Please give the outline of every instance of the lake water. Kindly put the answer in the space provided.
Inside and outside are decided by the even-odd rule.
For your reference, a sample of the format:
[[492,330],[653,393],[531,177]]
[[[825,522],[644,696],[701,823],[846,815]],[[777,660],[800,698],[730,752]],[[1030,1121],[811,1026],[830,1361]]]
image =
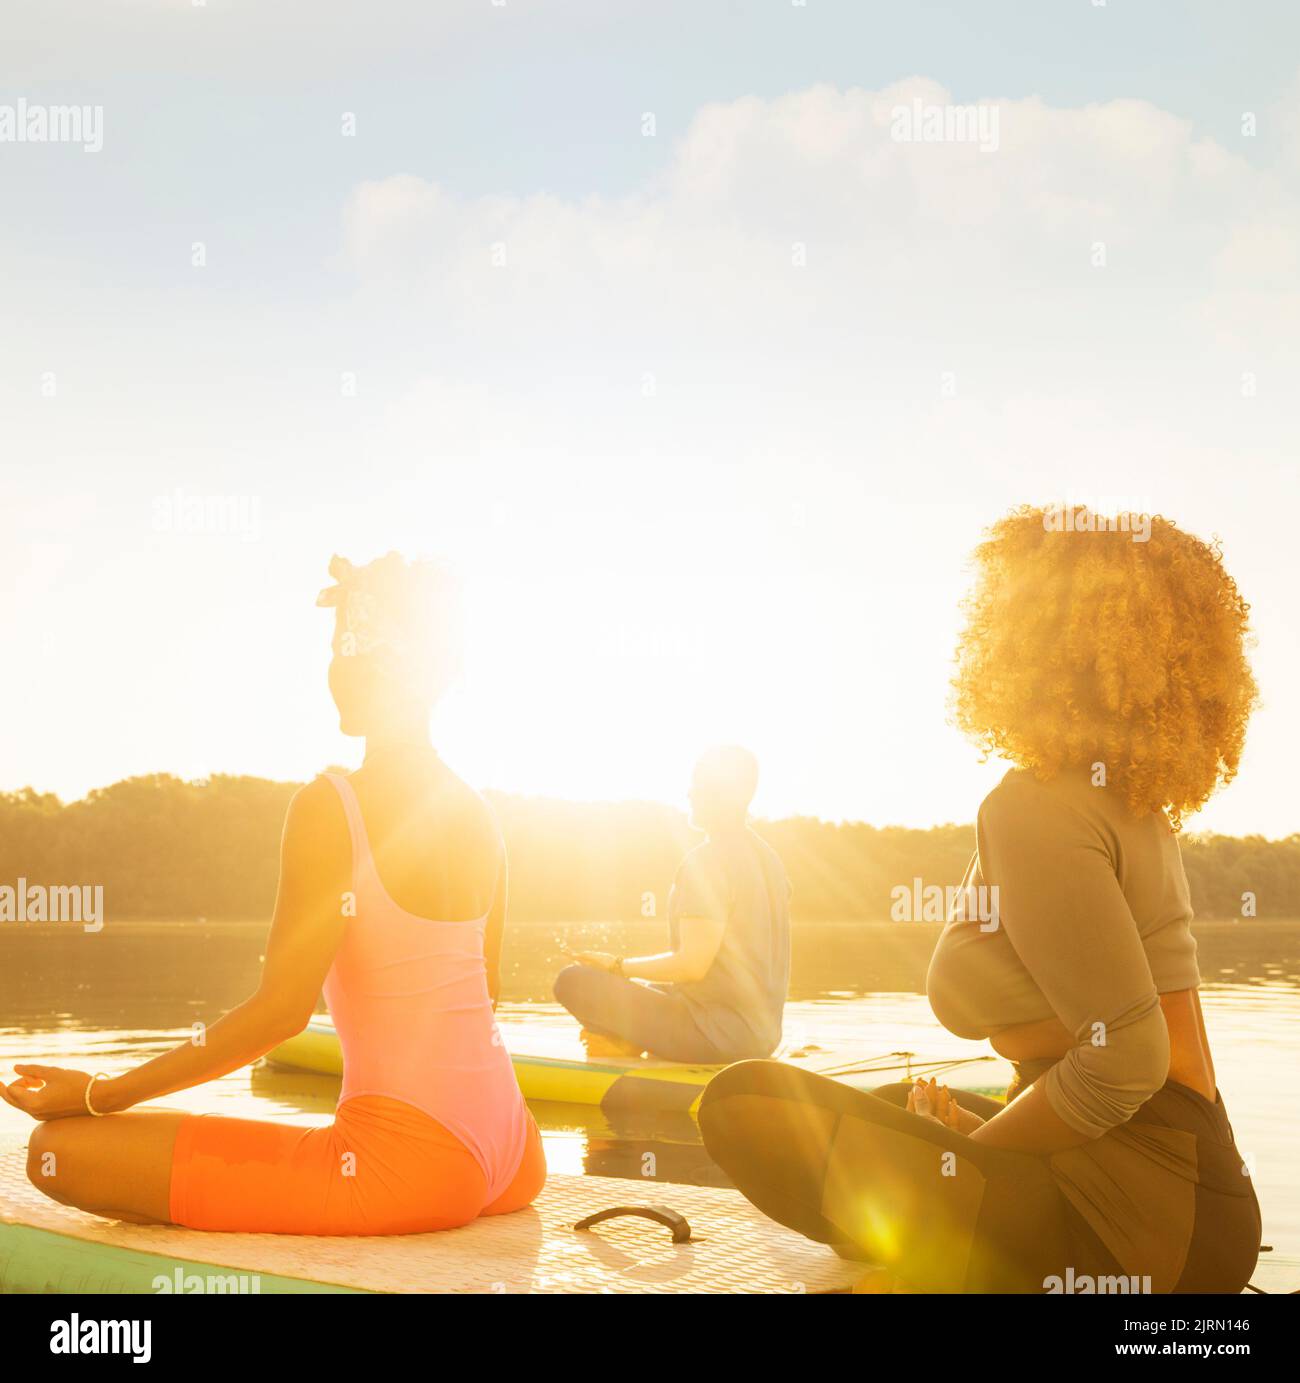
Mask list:
[[[13,1062],[36,1061],[115,1073],[186,1038],[190,1024],[211,1021],[253,991],[267,928],[262,924],[116,924],[95,935],[54,927],[0,925],[0,1078],[8,1080]],[[1300,1253],[1300,1181],[1295,1166],[1300,1060],[1300,923],[1200,923],[1196,928],[1204,984],[1203,999],[1220,1085],[1242,1152],[1253,1161],[1268,1243],[1285,1253]],[[949,1083],[975,1088],[1005,1086],[1008,1068],[982,1043],[963,1042],[937,1027],[923,994],[925,971],[939,928],[928,924],[822,923],[796,925],[787,1036],[798,1042],[875,1054],[913,1053],[921,1059],[981,1058],[952,1072]],[[535,1105],[553,1171],[725,1185],[703,1149],[689,1116],[612,1116],[582,1106]],[[643,953],[664,947],[660,923],[597,927],[524,924],[509,929],[500,1018],[511,1030],[574,1030],[571,1021],[550,1000],[549,981],[564,962],[561,944]],[[305,1124],[327,1121],[337,1094],[337,1081],[255,1067],[168,1098],[167,1106]],[[30,1128],[26,1116],[0,1104],[0,1129]]]

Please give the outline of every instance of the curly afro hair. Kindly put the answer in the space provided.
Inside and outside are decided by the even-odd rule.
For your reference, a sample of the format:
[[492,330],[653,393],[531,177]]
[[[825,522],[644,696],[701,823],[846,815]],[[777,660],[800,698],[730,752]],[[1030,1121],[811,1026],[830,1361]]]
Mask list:
[[1082,524],[1060,523],[1061,507],[1019,507],[993,525],[975,552],[976,582],[962,605],[966,620],[957,649],[951,708],[956,725],[983,748],[1048,781],[1066,766],[1101,764],[1136,815],[1164,811],[1174,830],[1237,773],[1248,719],[1259,697],[1247,657],[1249,608],[1222,564],[1218,541],[1209,545],[1159,516],[1124,515],[1108,521],[1082,511]]

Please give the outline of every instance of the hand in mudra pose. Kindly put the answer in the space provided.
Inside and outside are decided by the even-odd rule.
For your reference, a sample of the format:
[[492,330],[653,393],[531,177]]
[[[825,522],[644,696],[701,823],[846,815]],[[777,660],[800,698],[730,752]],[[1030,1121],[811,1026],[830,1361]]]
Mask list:
[[86,1092],[92,1078],[87,1072],[40,1065],[21,1064],[13,1067],[18,1079],[7,1085],[0,1085],[0,1098],[39,1121],[87,1115]]
[[908,1095],[907,1106],[908,1111],[933,1120],[957,1132],[968,1134],[985,1122],[978,1115],[961,1107],[947,1087],[938,1084],[932,1076],[928,1082],[917,1079]]

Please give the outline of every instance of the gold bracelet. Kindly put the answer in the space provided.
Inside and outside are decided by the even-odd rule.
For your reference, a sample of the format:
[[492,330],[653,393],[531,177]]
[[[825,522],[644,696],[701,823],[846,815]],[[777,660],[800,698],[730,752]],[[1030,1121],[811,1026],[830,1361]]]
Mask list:
[[90,1093],[92,1088],[96,1081],[110,1078],[104,1073],[96,1073],[88,1080],[84,1095],[84,1101],[87,1112],[93,1117],[104,1117],[104,1112],[96,1111],[91,1104]]

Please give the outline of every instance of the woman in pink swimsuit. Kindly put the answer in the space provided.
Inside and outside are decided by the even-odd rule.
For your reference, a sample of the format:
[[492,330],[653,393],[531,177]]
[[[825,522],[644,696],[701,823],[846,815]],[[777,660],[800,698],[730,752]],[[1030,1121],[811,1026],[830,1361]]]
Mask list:
[[[28,1172],[34,1184],[53,1199],[113,1218],[216,1230],[335,1235],[410,1233],[451,1227],[529,1205],[546,1179],[541,1141],[493,1018],[506,899],[506,861],[500,834],[484,801],[442,763],[428,741],[428,713],[453,672],[447,579],[440,569],[390,555],[362,569],[335,557],[330,570],[337,582],[318,601],[337,610],[330,683],[345,734],[366,737],[365,762],[349,777],[325,774],[296,793],[285,821],[279,889],[261,985],[253,996],[207,1029],[201,1046],[189,1042],[114,1078],[43,1066],[17,1066],[18,1080],[0,1092],[41,1122],[29,1142]],[[319,1128],[129,1107],[217,1078],[252,1061],[304,1026],[323,987],[345,1055],[343,1084],[334,1122]]]

